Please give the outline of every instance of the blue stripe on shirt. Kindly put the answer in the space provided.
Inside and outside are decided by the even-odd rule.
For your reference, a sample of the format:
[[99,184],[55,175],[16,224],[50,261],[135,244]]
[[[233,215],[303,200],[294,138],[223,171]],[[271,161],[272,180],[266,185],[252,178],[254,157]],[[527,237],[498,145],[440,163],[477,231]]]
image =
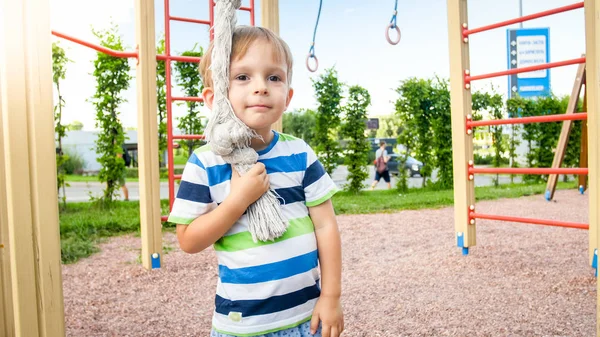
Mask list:
[[245,300],[231,301],[223,298],[217,295],[215,299],[216,312],[227,316],[231,312],[240,312],[243,318],[256,315],[263,315],[282,311],[296,307],[320,296],[320,290],[317,284],[313,285],[288,294],[275,296],[266,299],[256,300]]
[[293,154],[288,156],[281,156],[273,158],[264,159],[258,160],[265,165],[268,174],[280,172],[288,173],[293,172],[299,172],[304,171],[306,167],[307,155],[306,153],[301,153],[297,154]]
[[281,261],[272,263],[249,267],[231,269],[223,265],[219,265],[219,276],[222,283],[245,284],[251,284],[265,282],[282,279],[306,272],[317,267],[318,259],[317,249],[312,252]]
[[295,202],[305,202],[305,196],[304,189],[300,186],[294,186],[294,187],[275,189],[275,191],[279,196],[278,198],[281,204],[291,204]]
[[202,168],[203,169],[205,169],[205,167],[201,161],[200,160],[195,153],[193,153],[188,160],[188,162],[196,165]]
[[[293,172],[301,172],[305,170],[307,153],[301,153],[297,154],[293,154],[289,156],[282,156],[273,158],[258,160],[265,165],[268,174],[280,172],[288,173]],[[209,184],[211,186],[217,185],[231,179],[231,166],[228,164],[220,164],[222,165],[217,165],[206,168]]]
[[197,184],[182,180],[177,194],[177,198],[191,201],[195,202],[208,203],[212,203],[212,200],[209,187],[205,185]]
[[232,173],[230,164],[220,164],[222,165],[217,165],[209,167],[206,170],[207,173],[209,186],[214,186],[231,179],[231,175]]
[[319,160],[317,160],[314,162],[308,167],[305,173],[303,181],[303,187],[305,188],[309,186],[318,180],[325,174],[325,170]]

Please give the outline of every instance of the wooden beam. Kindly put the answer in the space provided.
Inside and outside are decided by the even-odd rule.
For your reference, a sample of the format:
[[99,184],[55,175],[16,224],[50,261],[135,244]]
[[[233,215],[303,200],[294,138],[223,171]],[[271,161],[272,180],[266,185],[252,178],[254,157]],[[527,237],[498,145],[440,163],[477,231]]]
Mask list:
[[149,269],[161,267],[162,251],[162,227],[161,222],[159,165],[158,136],[156,84],[156,73],[155,20],[154,2],[143,0],[135,0],[136,39],[139,52],[137,70],[136,68],[138,119],[138,155],[140,199],[140,212],[142,247],[142,263],[144,268]]
[[[4,161],[4,156],[0,155],[0,336],[14,337],[14,320],[12,308],[12,295],[11,291],[12,287],[10,273],[10,261],[8,235],[7,203]],[[2,119],[3,119],[1,87],[2,80],[0,78],[0,153],[6,152],[3,140],[3,126]],[[0,77],[3,75],[0,71]]]
[[[261,0],[261,26],[267,28],[271,30],[279,36],[279,0]],[[272,129],[282,133],[282,116],[279,120],[272,125]]]
[[[588,111],[588,164],[589,204],[589,217],[590,227],[589,231],[590,237],[589,258],[590,264],[593,260],[594,254],[594,250],[599,246],[598,241],[600,238],[597,234],[598,220],[598,212],[599,204],[598,191],[599,185],[598,168],[598,116],[600,112],[600,107],[598,97],[600,90],[598,72],[600,69],[600,0],[585,0],[584,4],[585,12],[586,44],[586,66],[587,70],[586,87]],[[600,302],[600,292],[599,294],[599,304]]]
[[[588,111],[588,169],[589,197],[589,262],[593,262],[594,252],[600,245],[600,238],[598,235],[598,209],[600,205],[598,194],[600,186],[599,159],[599,145],[598,136],[600,136],[600,107],[598,97],[600,90],[600,84],[598,74],[600,70],[600,0],[584,0],[586,40],[586,64],[587,72],[586,87]],[[600,279],[597,277],[596,335],[600,337]]]
[[[587,127],[587,120],[583,120],[581,124],[580,154],[579,167],[584,168],[588,168],[588,141],[587,136],[588,138]],[[578,187],[582,194],[587,188],[587,175],[578,175]],[[583,104],[582,110],[587,112],[587,93],[584,93]]]
[[[551,168],[560,168],[562,164],[566,151],[570,132],[574,121],[569,120],[563,122],[562,127]],[[586,72],[586,68],[585,63],[579,65],[577,70],[575,79],[567,109],[565,114],[572,114],[576,113],[578,103],[582,87],[585,80]],[[551,201],[554,195],[559,174],[549,174],[545,195],[546,200]],[[585,58],[585,54],[581,56]]]
[[476,245],[476,224],[469,225],[468,210],[469,206],[475,204],[474,187],[474,180],[468,180],[468,162],[473,159],[473,134],[469,135],[466,132],[466,117],[472,112],[472,99],[470,89],[465,89],[464,78],[464,72],[470,68],[469,49],[468,42],[464,42],[462,34],[463,24],[468,24],[467,7],[467,0],[447,0],[448,16],[449,47],[450,59],[450,79],[452,122],[452,133],[454,188],[454,211],[455,230],[459,245],[463,247],[463,253],[468,253],[468,248]]
[[10,47],[0,49],[0,73],[2,105],[4,161],[6,182],[6,216],[8,228],[13,319],[15,336],[40,336],[45,337],[64,336],[64,318],[58,213],[53,106],[51,36],[48,0],[25,0],[17,2],[6,0],[1,3],[0,18],[5,46]]

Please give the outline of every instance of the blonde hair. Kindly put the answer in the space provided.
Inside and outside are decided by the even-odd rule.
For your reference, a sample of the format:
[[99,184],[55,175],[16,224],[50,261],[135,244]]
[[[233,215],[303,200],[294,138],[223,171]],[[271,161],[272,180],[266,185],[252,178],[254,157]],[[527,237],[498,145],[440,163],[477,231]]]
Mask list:
[[[236,26],[232,39],[232,48],[230,60],[233,61],[243,57],[253,42],[262,39],[275,48],[275,62],[285,61],[287,65],[287,84],[291,84],[293,60],[290,49],[286,42],[269,29],[263,27],[247,26]],[[212,76],[212,72],[210,68],[214,43],[211,41],[210,45],[200,62],[199,67],[200,74],[203,80],[204,87],[213,87]]]

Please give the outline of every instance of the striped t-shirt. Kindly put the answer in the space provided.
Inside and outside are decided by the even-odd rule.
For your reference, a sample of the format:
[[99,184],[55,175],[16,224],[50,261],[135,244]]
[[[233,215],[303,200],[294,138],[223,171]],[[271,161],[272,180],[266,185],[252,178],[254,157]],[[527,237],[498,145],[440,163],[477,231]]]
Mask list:
[[[258,152],[258,161],[265,165],[272,189],[280,196],[281,212],[290,224],[284,235],[273,242],[254,242],[248,230],[248,220],[245,214],[235,223],[227,233],[214,244],[219,266],[219,278],[217,286],[213,319],[213,329],[223,333],[238,336],[254,336],[294,327],[308,321],[311,317],[314,306],[320,294],[317,246],[313,223],[309,215],[308,208],[323,203],[334,195],[338,190],[334,182],[326,172],[313,151],[303,140],[274,131],[274,138],[268,147]],[[214,154],[208,145],[196,150],[186,164],[179,189],[168,221],[179,224],[189,224],[199,216],[212,210],[224,201],[230,190],[231,168],[220,156]]]

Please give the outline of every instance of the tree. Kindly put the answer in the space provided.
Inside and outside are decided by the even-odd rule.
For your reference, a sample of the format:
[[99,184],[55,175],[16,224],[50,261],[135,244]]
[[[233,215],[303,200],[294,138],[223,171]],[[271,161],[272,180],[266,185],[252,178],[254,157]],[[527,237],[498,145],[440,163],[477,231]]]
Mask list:
[[66,126],[69,131],[78,131],[83,129],[84,125],[82,122],[78,121],[73,121],[73,122]]
[[398,138],[399,142],[405,146],[407,150],[407,155],[414,151],[416,159],[424,163],[421,174],[423,178],[423,186],[426,186],[428,177],[430,177],[435,163],[432,154],[433,135],[431,131],[432,116],[440,112],[433,112],[435,101],[432,97],[432,81],[423,79],[412,78],[403,81],[396,91],[400,96],[396,102],[396,113],[405,127],[402,133]]
[[[159,154],[158,152],[160,167],[164,167],[165,165],[164,154],[167,149],[167,134],[166,113],[167,115],[166,106],[166,70],[164,61],[158,61],[156,71],[157,97],[158,132]],[[165,52],[165,40],[163,35],[159,40],[156,50],[157,55],[163,55]]]
[[333,67],[325,70],[325,73],[320,76],[316,79],[312,79],[314,89],[315,89],[317,101],[319,104],[317,111],[315,135],[316,152],[326,171],[331,174],[336,167],[341,156],[340,154],[341,150],[335,132],[340,124],[341,104],[343,84],[338,79],[336,70]]
[[[123,128],[119,119],[119,105],[126,101],[121,93],[128,88],[131,81],[130,66],[127,58],[117,58],[98,52],[94,65],[94,75],[97,81],[96,92],[91,100],[96,110],[96,128],[100,129],[96,143],[96,150],[99,156],[98,161],[102,167],[99,173],[99,180],[107,183],[102,197],[98,201],[105,206],[110,206],[116,196],[119,187],[117,183],[120,177],[124,174],[125,168],[124,160],[116,156],[122,153],[122,145],[124,141]],[[100,40],[100,45],[115,50],[124,50],[123,43],[118,31],[118,27],[114,23],[109,30],[96,31],[92,29],[93,34]]]
[[58,98],[54,108],[55,131],[58,143],[58,147],[56,155],[57,175],[57,185],[60,190],[61,186],[63,190],[63,195],[62,199],[63,203],[63,209],[66,209],[66,187],[64,165],[68,158],[63,152],[62,143],[62,138],[65,137],[67,127],[62,124],[62,110],[65,105],[65,101],[60,90],[60,81],[65,79],[66,75],[66,66],[71,60],[66,57],[65,50],[59,46],[58,42],[53,42],[52,47],[53,75],[53,82],[55,86]]
[[[181,62],[175,63],[176,77],[178,83],[183,89],[185,95],[189,97],[198,97],[203,89],[203,85],[197,63]],[[202,118],[200,108],[205,103],[201,102],[187,101],[185,103],[187,107],[187,114],[183,117],[179,118],[178,128],[188,135],[195,135],[202,134],[205,126],[202,122]],[[193,152],[195,147],[201,144],[199,140],[185,140],[180,143],[185,149],[187,146],[188,158]],[[201,46],[199,51],[196,51],[197,44],[191,50],[183,52],[181,56],[198,57],[202,57],[204,52]]]
[[316,122],[316,111],[309,109],[301,109],[285,113],[284,112],[282,119],[282,128],[283,132],[302,139],[308,144],[312,146],[314,145]]
[[[490,115],[490,119],[495,120],[499,120],[504,118],[503,109],[504,103],[501,95],[496,93],[492,94],[488,93],[476,92],[473,95],[473,110],[480,114],[485,111]],[[505,150],[505,143],[503,135],[503,127],[499,125],[494,125],[489,127],[492,137],[492,143],[494,150],[494,155],[492,159],[492,165],[495,167],[500,167],[503,161],[503,154]],[[499,186],[499,174],[496,174],[494,181],[495,186]],[[478,116],[479,119],[482,116]]]
[[368,176],[366,164],[371,146],[365,136],[365,128],[367,119],[367,115],[366,111],[371,102],[369,91],[357,85],[349,88],[349,93],[348,102],[344,109],[345,111],[345,121],[342,127],[342,135],[349,140],[346,151],[345,162],[348,168],[349,173],[348,178],[349,182],[346,187],[346,190],[355,193],[362,191],[364,181]]

